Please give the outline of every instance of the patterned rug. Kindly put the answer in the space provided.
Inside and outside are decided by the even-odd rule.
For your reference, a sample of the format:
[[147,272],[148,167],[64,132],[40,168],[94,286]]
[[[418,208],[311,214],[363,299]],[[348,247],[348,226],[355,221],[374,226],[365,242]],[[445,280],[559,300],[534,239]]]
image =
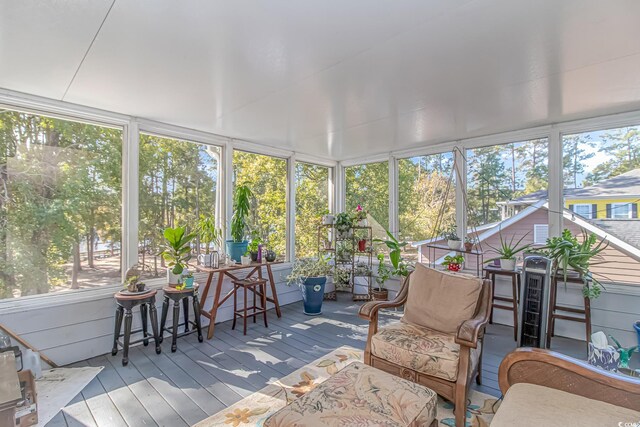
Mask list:
[[[261,426],[268,417],[287,404],[292,402],[311,390],[350,363],[356,361],[362,361],[364,352],[347,346],[343,346],[321,358],[299,369],[242,400],[197,424],[196,427],[212,427],[216,426],[235,427]],[[467,427],[488,427],[495,411],[499,405],[493,396],[471,390],[467,413]],[[455,426],[452,404],[438,398],[437,416],[440,426]]]

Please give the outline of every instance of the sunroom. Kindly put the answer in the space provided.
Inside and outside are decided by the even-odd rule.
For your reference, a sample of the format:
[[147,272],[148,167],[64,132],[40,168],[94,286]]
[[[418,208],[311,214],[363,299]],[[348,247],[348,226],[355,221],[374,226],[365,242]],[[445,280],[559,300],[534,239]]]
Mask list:
[[0,426],[377,426],[638,425],[640,418],[640,252],[640,3],[633,0],[493,0],[236,2],[114,1],[69,2],[0,0]]

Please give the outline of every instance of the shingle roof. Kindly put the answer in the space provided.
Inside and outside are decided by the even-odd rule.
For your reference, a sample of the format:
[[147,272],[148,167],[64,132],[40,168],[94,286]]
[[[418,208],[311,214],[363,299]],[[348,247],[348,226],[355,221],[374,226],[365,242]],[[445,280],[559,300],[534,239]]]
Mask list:
[[597,220],[586,220],[608,233],[636,247],[640,248],[640,220],[636,219],[601,219]]

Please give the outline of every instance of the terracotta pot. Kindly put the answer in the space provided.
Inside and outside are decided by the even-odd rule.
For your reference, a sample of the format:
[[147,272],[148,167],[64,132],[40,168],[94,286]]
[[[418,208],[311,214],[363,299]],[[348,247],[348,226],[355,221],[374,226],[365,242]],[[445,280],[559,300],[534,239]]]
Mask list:
[[470,252],[473,248],[473,243],[466,243],[464,244],[465,250],[465,251]]
[[367,241],[366,239],[362,239],[358,241],[358,251],[363,252],[367,251],[366,250]]
[[372,289],[371,293],[372,297],[373,300],[380,301],[387,301],[388,299],[388,290],[386,289]]

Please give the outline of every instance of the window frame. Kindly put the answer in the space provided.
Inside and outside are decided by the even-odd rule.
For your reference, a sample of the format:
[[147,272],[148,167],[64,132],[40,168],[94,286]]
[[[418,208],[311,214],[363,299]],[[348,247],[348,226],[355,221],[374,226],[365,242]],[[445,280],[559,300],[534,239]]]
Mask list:
[[[592,219],[593,213],[593,208],[592,204],[581,203],[579,204],[573,204],[573,212],[578,215],[586,219]],[[588,215],[584,215],[578,212],[577,210],[579,207],[584,208],[586,207],[588,211]]]
[[[632,215],[633,210],[631,207],[630,203],[620,202],[618,203],[611,203],[611,218],[609,219],[632,219]],[[625,206],[627,211],[625,216],[620,216],[618,215],[620,210],[619,208],[623,206]]]
[[[536,245],[545,245],[547,240],[549,236],[549,224],[534,224],[533,229],[534,235],[533,240],[533,244]],[[546,236],[544,240],[539,239],[539,235],[540,231],[538,230],[543,230],[546,229]]]

